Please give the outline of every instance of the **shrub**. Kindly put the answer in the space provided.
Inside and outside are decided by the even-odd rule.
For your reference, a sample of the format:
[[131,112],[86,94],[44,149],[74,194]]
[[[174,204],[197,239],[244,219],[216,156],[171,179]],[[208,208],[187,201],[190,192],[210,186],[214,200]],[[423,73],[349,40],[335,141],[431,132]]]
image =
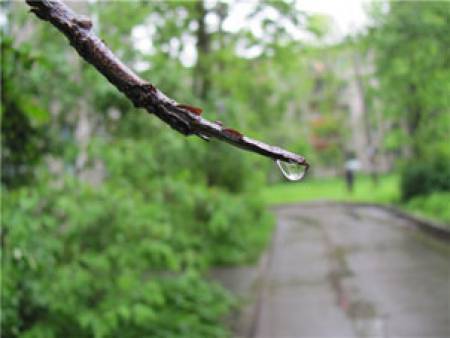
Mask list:
[[213,264],[237,263],[252,259],[265,242],[271,224],[255,194],[243,193],[235,196],[223,188],[207,186],[205,180],[194,181],[186,170],[176,173],[176,166],[167,177],[154,160],[157,152],[150,152],[145,142],[122,140],[106,150],[99,145],[98,153],[102,153],[107,169],[107,180],[101,185],[94,188],[71,177],[52,179],[38,178],[35,186],[3,191],[2,246],[3,264],[2,325],[3,335],[10,337],[225,337],[230,334],[221,322],[233,303],[233,297],[220,287],[204,278],[202,273]]
[[419,196],[411,199],[407,204],[407,208],[413,211],[421,213],[429,217],[445,223],[450,225],[450,192],[438,192],[425,196]]
[[440,157],[429,160],[411,161],[405,164],[401,176],[401,187],[402,199],[406,201],[414,197],[441,191],[450,191],[450,159],[443,157]]
[[148,204],[140,194],[133,194],[128,190],[107,187],[97,190],[72,182],[59,189],[43,185],[36,189],[21,189],[13,193],[6,192],[4,208],[3,307],[2,316],[3,332],[6,336],[41,337],[108,337],[112,336],[131,337],[141,336],[164,337],[221,337],[227,334],[220,324],[222,316],[229,310],[231,298],[223,289],[202,279],[198,266],[205,267],[208,260],[207,254],[197,247],[200,243],[185,227],[193,219],[186,219],[185,224],[172,224],[164,207],[157,204]]

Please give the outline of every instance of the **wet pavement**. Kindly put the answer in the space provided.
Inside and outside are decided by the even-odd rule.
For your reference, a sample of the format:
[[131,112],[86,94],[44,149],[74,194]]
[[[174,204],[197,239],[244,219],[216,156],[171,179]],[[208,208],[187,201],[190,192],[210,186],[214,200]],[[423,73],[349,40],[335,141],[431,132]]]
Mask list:
[[425,235],[406,221],[382,209],[375,207],[312,204],[277,207],[278,222],[271,247],[267,252],[253,305],[253,315],[245,315],[249,330],[245,336],[263,338],[331,337],[335,338],[366,337],[378,337],[439,338],[450,337],[450,257],[448,244]]

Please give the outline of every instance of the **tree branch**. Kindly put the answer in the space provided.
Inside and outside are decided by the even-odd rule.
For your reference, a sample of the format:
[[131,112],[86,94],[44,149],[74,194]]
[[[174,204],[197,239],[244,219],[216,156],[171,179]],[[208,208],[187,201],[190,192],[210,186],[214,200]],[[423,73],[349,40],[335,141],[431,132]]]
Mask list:
[[99,37],[92,32],[92,22],[87,18],[77,15],[67,6],[59,0],[26,0],[27,4],[31,7],[31,11],[42,20],[48,21],[67,37],[71,44],[84,59],[95,67],[116,87],[130,99],[136,107],[141,107],[154,114],[173,128],[184,135],[190,135],[194,134],[205,139],[213,137],[243,149],[257,153],[275,159],[305,165],[306,169],[310,166],[303,157],[280,148],[249,138],[230,128],[224,127],[221,123],[208,121],[200,116],[201,109],[179,104],[174,100],[170,98],[150,83],[142,79],[118,59]]

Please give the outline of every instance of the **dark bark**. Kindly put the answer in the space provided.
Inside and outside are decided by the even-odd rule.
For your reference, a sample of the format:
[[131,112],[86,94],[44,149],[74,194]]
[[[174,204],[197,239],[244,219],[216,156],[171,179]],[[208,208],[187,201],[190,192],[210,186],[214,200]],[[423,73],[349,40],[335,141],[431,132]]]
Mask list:
[[408,134],[412,141],[411,146],[412,156],[419,156],[420,148],[415,137],[415,135],[419,128],[421,123],[422,115],[422,110],[418,99],[417,98],[417,86],[413,83],[408,85],[409,96],[410,95],[408,108],[407,123],[407,128]]
[[410,136],[414,136],[414,135],[418,128],[420,124],[421,120],[421,108],[418,102],[417,97],[417,88],[415,84],[410,84],[408,87],[409,92],[410,96],[409,112],[408,117],[408,131]]
[[31,11],[41,19],[49,22],[63,33],[69,40],[71,44],[86,61],[91,64],[132,101],[135,106],[144,108],[150,113],[154,114],[173,128],[184,135],[196,135],[203,138],[213,137],[231,144],[237,147],[260,154],[264,156],[289,162],[294,162],[308,167],[306,160],[301,156],[247,137],[239,134],[227,132],[231,129],[225,127],[218,123],[208,121],[187,108],[179,105],[175,100],[171,99],[150,83],[142,79],[117,58],[101,39],[97,37],[91,29],[93,25],[89,19],[77,15],[72,10],[59,0],[44,0],[40,1],[26,0],[27,4],[31,7]]
[[208,14],[203,0],[198,0],[196,6],[198,15],[197,44],[197,61],[195,71],[195,91],[198,96],[204,100],[207,99],[211,84],[210,78],[210,74],[208,64],[208,56],[210,52],[211,37],[206,28],[206,15]]

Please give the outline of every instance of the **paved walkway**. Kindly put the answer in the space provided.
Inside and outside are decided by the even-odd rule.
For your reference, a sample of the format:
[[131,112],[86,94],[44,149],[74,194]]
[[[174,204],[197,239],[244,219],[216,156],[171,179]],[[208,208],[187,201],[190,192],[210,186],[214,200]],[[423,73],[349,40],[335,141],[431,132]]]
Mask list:
[[448,249],[442,242],[438,242],[412,228],[404,221],[379,208],[318,205],[303,206],[283,206],[277,209],[278,223],[272,247],[269,253],[253,326],[253,335],[258,338],[294,338],[331,337],[335,338],[366,337],[450,338],[449,322],[450,312],[450,267]]

